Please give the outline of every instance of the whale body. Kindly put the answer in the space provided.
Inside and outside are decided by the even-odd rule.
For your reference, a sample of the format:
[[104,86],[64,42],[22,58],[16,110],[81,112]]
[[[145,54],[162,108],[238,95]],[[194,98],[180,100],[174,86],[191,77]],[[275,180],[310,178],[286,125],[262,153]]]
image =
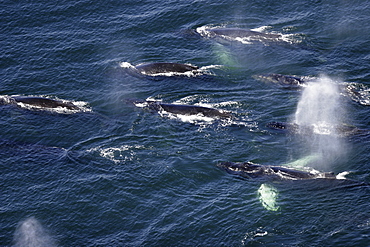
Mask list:
[[155,111],[160,112],[164,111],[168,113],[184,115],[200,115],[205,117],[216,118],[231,118],[233,117],[232,113],[212,108],[194,105],[164,103],[157,101],[145,101],[143,102],[137,101],[133,103],[136,105],[141,104],[145,105],[143,106],[145,107]]
[[198,69],[198,67],[196,66],[186,64],[174,63],[150,63],[146,64],[143,64],[135,66],[135,67],[140,73],[148,75],[152,75],[164,73],[175,72],[180,73],[184,73],[189,71],[193,71]]
[[65,108],[69,110],[80,110],[80,108],[72,103],[73,102],[57,100],[43,97],[31,96],[8,96],[0,98],[0,104],[4,105],[8,104],[17,105],[20,103],[33,107],[44,108],[59,108],[57,107]]
[[299,87],[306,86],[309,81],[312,81],[318,79],[314,77],[305,76],[285,75],[272,73],[270,74],[255,75],[252,77],[258,80],[271,83],[276,84],[283,86],[297,86]]
[[238,41],[244,43],[249,43],[260,42],[264,43],[279,42],[284,42],[283,36],[280,34],[270,33],[266,33],[255,31],[249,29],[237,28],[215,27],[208,27],[204,26],[196,29],[196,32],[203,37],[216,39],[218,38],[222,40],[234,41]]
[[[307,87],[310,82],[318,81],[318,77],[306,76],[287,75],[271,73],[269,74],[265,74],[253,75],[252,77],[257,80],[282,86],[282,87],[290,89],[298,89],[301,87]],[[348,82],[339,83],[340,94],[349,98],[353,101],[362,105],[370,106],[370,91],[368,87],[360,83]]]
[[231,174],[240,176],[246,178],[256,178],[266,176],[271,177],[276,179],[297,180],[308,179],[325,178],[330,179],[334,179],[337,177],[332,173],[313,173],[313,172],[297,170],[285,167],[277,166],[273,166],[261,165],[250,162],[242,162],[238,163],[230,162],[221,162],[216,165],[220,168]]
[[266,126],[271,129],[285,131],[292,133],[309,134],[314,134],[312,133],[321,134],[332,134],[342,136],[347,136],[366,133],[366,130],[360,129],[354,126],[345,124],[341,124],[333,126],[301,126],[295,123],[275,122],[269,122]]
[[134,66],[126,62],[121,62],[120,66],[127,69],[127,72],[132,75],[138,77],[142,77],[144,76],[149,77],[172,76],[188,76],[197,75],[202,73],[197,66],[191,65],[190,64],[172,63],[167,62],[149,63],[141,64]]
[[209,32],[210,36],[222,36],[236,38],[240,38],[255,37],[267,39],[276,39],[281,38],[281,35],[277,34],[265,33],[254,31],[248,29],[234,28],[210,28],[205,30]]

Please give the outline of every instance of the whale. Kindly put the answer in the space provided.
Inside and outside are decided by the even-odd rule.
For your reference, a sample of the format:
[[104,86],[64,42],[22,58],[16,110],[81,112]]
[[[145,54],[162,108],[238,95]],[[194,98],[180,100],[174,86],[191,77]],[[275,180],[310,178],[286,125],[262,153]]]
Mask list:
[[167,63],[161,62],[163,63],[153,63],[143,64],[135,66],[135,67],[140,73],[148,75],[153,75],[158,74],[171,72],[184,73],[189,71],[193,71],[198,69],[198,67],[193,65],[177,63]]
[[321,178],[332,179],[336,179],[336,175],[331,172],[313,172],[293,169],[291,168],[279,166],[273,166],[256,164],[251,162],[219,162],[217,165],[220,169],[225,170],[227,173],[250,179],[250,178],[269,177],[273,179],[282,180],[297,180],[314,179]]
[[165,62],[147,63],[141,64],[134,66],[126,62],[121,62],[120,66],[127,69],[128,73],[134,76],[139,77],[143,77],[143,76],[147,77],[170,76],[189,76],[201,74],[199,67],[192,65],[188,64],[176,63]]
[[340,136],[349,136],[368,133],[367,132],[367,131],[363,129],[358,128],[352,125],[345,124],[341,124],[332,126],[302,126],[295,123],[277,122],[273,121],[266,124],[266,128],[267,127],[271,129],[279,131],[283,131],[291,133],[310,134],[316,133],[317,134],[323,133],[326,134],[332,134]]
[[36,96],[2,96],[0,99],[0,104],[3,105],[7,105],[7,104],[19,106],[21,104],[22,104],[33,107],[42,108],[65,108],[69,110],[80,110],[80,108],[72,103],[73,102],[58,100]]
[[276,39],[281,38],[281,35],[279,34],[265,33],[254,31],[248,29],[234,28],[210,28],[205,30],[209,32],[210,36],[222,36],[236,38],[256,37],[260,38],[271,39]]
[[[281,74],[269,73],[271,74],[259,74],[251,76],[255,79],[263,82],[270,83],[281,86],[287,89],[297,89],[307,87],[310,82],[314,82],[318,80],[318,77],[310,76],[285,75]],[[360,83],[348,82],[340,82],[339,84],[340,94],[347,97],[353,101],[361,105],[370,106],[370,89],[364,85]]]
[[254,79],[283,86],[292,87],[302,87],[307,86],[307,82],[313,81],[317,79],[316,77],[303,76],[289,75],[270,73],[271,74],[266,74],[254,75],[252,76]]
[[233,118],[233,114],[231,112],[220,110],[213,108],[206,107],[194,105],[177,104],[165,103],[158,101],[151,101],[135,101],[133,102],[135,105],[144,107],[157,112],[165,112],[174,114],[187,115],[187,116],[194,115],[213,118]]
[[223,40],[234,41],[239,41],[243,43],[258,42],[279,42],[284,41],[282,35],[273,33],[267,33],[241,28],[214,27],[207,27],[203,26],[196,29],[196,33],[197,33],[203,37],[216,39],[219,38]]
[[304,170],[299,170],[292,168],[281,166],[273,166],[256,164],[252,162],[218,162],[216,166],[230,174],[234,175],[243,179],[267,179],[275,181],[310,181],[315,180],[336,182],[339,187],[337,188],[348,188],[365,187],[369,187],[370,185],[369,183],[348,179],[345,176],[349,174],[349,172],[344,172],[337,174],[332,173],[334,172],[323,172]]

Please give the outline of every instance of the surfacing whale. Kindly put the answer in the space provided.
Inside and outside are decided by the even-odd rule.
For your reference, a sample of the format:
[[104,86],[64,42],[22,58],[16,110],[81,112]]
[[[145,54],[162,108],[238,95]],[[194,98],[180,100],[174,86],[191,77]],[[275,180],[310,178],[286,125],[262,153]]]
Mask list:
[[254,79],[279,85],[289,87],[302,87],[307,86],[308,81],[313,81],[317,79],[316,77],[302,76],[288,75],[276,74],[272,73],[270,74],[266,74],[254,75],[253,77]]
[[148,108],[157,112],[165,112],[175,114],[186,115],[190,116],[191,115],[199,115],[204,117],[217,118],[232,118],[233,114],[230,112],[216,109],[212,108],[194,105],[174,104],[168,103],[164,103],[157,101],[145,101],[143,102],[137,101],[133,104]]
[[[278,85],[288,89],[298,89],[302,87],[307,87],[308,83],[317,81],[318,79],[317,77],[309,76],[285,75],[281,74],[269,73],[271,74],[263,74],[253,75],[252,77],[257,80]],[[360,83],[343,82],[339,83],[339,87],[341,95],[347,96],[349,98],[353,101],[362,105],[370,105],[370,89],[364,85]]]
[[285,180],[293,180],[314,179],[321,178],[332,179],[336,179],[335,173],[326,173],[328,172],[321,173],[317,173],[306,171],[297,170],[285,167],[277,166],[273,166],[261,165],[250,162],[242,162],[238,163],[230,162],[221,162],[216,165],[220,168],[231,174],[240,176],[246,178],[256,178],[266,176],[276,179]]
[[284,41],[282,34],[271,33],[267,33],[255,31],[249,29],[237,28],[215,27],[208,27],[204,26],[196,29],[196,32],[203,37],[210,38],[218,38],[230,41],[238,41],[244,43],[263,42],[261,43],[268,42],[280,42]]
[[366,130],[360,129],[352,125],[342,124],[337,125],[333,126],[328,125],[308,126],[299,126],[299,125],[295,123],[277,122],[269,122],[266,126],[271,129],[282,131],[285,131],[290,133],[311,134],[319,134],[345,136],[349,136],[353,135],[366,133]]
[[9,104],[19,106],[22,104],[28,106],[32,108],[33,107],[42,109],[45,108],[64,108],[70,110],[80,110],[80,108],[72,103],[73,102],[58,100],[43,97],[33,96],[2,96],[0,99],[0,103],[1,105],[5,105]]
[[141,64],[134,66],[126,62],[122,62],[120,65],[121,67],[126,68],[129,73],[134,76],[147,76],[151,77],[166,76],[191,76],[198,75],[202,73],[197,66],[192,65],[188,64],[174,63],[163,62],[155,63],[149,63]]
[[236,38],[241,38],[252,37],[270,39],[277,39],[282,37],[278,34],[266,33],[259,32],[246,29],[236,28],[211,28],[209,29],[205,29],[209,32],[210,36],[222,36]]

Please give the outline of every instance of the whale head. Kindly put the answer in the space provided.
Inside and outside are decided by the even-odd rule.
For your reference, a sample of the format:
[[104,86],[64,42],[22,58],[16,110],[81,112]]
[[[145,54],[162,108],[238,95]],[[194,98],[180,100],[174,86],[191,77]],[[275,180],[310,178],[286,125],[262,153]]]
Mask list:
[[236,175],[238,175],[247,178],[252,178],[262,176],[265,170],[263,166],[255,164],[251,162],[233,163],[235,162],[221,162],[216,165],[220,168],[231,174]]

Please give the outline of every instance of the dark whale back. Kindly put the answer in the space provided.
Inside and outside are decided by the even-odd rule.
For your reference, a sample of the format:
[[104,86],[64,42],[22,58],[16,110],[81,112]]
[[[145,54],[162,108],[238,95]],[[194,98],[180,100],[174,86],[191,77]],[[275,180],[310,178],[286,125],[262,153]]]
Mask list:
[[284,86],[301,86],[307,84],[307,82],[314,79],[314,78],[303,77],[287,75],[277,74],[272,73],[270,74],[258,75],[254,75],[253,77],[258,80],[260,80],[266,82],[277,84]]
[[239,163],[229,162],[222,162],[216,165],[221,168],[227,172],[231,174],[237,175],[246,178],[254,178],[266,176],[281,179],[299,180],[304,179],[326,178],[335,179],[335,175],[332,173],[319,173],[319,174],[298,170],[293,169],[285,167],[275,166],[267,166],[251,163],[253,162],[243,162]]
[[199,68],[196,66],[186,64],[174,63],[150,63],[148,64],[143,64],[135,66],[135,67],[138,71],[139,72],[147,75],[151,75],[163,73],[171,73],[169,72],[184,73],[190,71],[196,70]]
[[28,105],[46,108],[53,108],[62,107],[66,108],[70,110],[79,110],[79,107],[78,107],[71,102],[66,102],[42,97],[22,96],[12,96],[11,99],[12,100],[17,103],[23,103]]
[[254,31],[246,29],[236,28],[214,28],[210,29],[206,29],[207,31],[211,33],[212,36],[225,36],[235,38],[239,38],[256,37],[272,39],[277,39],[281,38],[281,35],[277,34],[265,33]]
[[146,102],[148,103],[150,108],[156,111],[160,111],[163,110],[167,112],[175,114],[188,115],[196,115],[201,114],[206,117],[210,117],[229,118],[233,116],[230,112],[226,112],[222,111],[212,108],[205,107],[192,105],[188,105],[172,104],[157,102]]

